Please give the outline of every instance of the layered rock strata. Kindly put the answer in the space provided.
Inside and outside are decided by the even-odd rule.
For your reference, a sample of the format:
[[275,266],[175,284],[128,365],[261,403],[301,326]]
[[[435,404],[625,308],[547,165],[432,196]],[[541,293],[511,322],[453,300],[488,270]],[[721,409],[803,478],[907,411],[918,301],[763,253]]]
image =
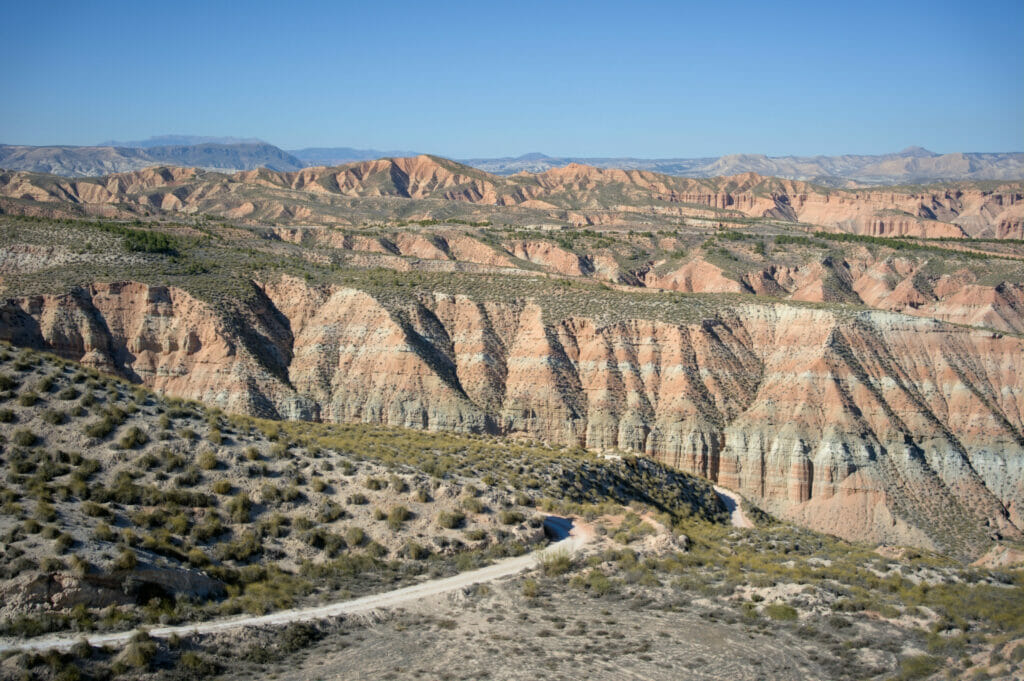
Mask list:
[[725,306],[695,324],[643,318],[604,322],[583,316],[558,316],[529,300],[495,302],[458,295],[418,293],[387,300],[350,287],[312,287],[294,278],[253,285],[253,296],[231,308],[215,307],[179,289],[134,283],[98,284],[61,295],[11,299],[0,310],[0,336],[132,377],[156,389],[249,413],[275,417],[375,423],[428,429],[495,433],[597,449],[640,452],[738,491],[779,516],[853,539],[911,543],[969,554],[989,536],[1018,536],[1024,515],[1024,340],[890,312],[816,308],[786,304]]

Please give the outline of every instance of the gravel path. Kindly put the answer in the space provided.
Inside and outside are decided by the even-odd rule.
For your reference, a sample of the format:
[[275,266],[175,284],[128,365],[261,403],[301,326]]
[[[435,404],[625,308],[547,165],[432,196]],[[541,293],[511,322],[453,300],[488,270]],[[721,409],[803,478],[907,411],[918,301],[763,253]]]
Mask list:
[[[378,609],[394,607],[431,596],[458,590],[477,583],[492,581],[516,574],[537,565],[539,559],[545,555],[563,551],[575,553],[592,538],[588,527],[574,527],[570,536],[543,549],[520,556],[504,559],[486,567],[452,576],[369,596],[323,605],[279,611],[267,615],[217,619],[203,622],[146,629],[151,637],[165,638],[175,634],[182,636],[212,633],[245,627],[272,626],[369,612]],[[51,650],[67,650],[84,637],[94,646],[126,644],[138,630],[105,634],[85,634],[44,636],[26,640],[8,639],[0,641],[0,653],[12,650],[40,651]]]
[[743,511],[741,497],[733,492],[716,485],[714,489],[730,513],[731,517],[731,523],[734,527],[743,528],[753,528],[754,524],[746,516]]

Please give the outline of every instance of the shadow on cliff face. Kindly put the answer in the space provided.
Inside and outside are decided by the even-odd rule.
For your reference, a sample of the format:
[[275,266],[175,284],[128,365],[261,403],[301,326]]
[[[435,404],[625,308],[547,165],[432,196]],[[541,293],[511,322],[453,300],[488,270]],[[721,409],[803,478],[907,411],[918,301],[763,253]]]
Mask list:
[[568,518],[553,516],[546,516],[543,523],[545,536],[549,539],[554,542],[560,541],[568,538],[573,527],[573,521]]
[[44,344],[39,323],[33,316],[20,308],[11,301],[6,301],[0,308],[0,338],[19,346],[38,347]]

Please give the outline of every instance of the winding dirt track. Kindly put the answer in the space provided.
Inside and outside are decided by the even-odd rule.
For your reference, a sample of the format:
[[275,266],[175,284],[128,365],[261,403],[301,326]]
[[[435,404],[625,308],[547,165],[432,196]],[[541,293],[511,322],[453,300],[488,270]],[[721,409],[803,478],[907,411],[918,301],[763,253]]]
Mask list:
[[730,512],[732,526],[740,528],[751,528],[755,526],[744,513],[742,506],[742,498],[733,492],[719,486],[715,485],[714,489]]
[[[181,636],[212,633],[246,627],[273,626],[345,615],[360,614],[379,609],[394,607],[424,598],[462,589],[473,584],[492,581],[515,574],[535,566],[541,557],[563,551],[573,554],[590,540],[592,534],[585,528],[575,528],[571,536],[538,551],[502,560],[488,566],[449,577],[359,598],[317,606],[279,611],[267,615],[213,620],[185,625],[161,627],[146,629],[151,637],[165,638],[175,634]],[[12,650],[38,651],[53,650],[67,650],[84,637],[94,646],[111,645],[122,645],[130,640],[137,630],[123,632],[89,635],[85,634],[46,636],[25,640],[8,639],[0,643],[0,653]]]

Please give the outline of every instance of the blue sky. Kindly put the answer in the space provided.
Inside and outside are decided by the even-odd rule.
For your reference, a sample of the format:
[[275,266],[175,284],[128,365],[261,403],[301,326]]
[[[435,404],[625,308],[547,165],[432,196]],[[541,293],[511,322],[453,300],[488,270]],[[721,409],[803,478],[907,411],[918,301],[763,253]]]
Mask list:
[[916,144],[938,151],[1024,151],[1024,1],[959,2],[770,3],[766,2],[401,2],[82,2],[5,3],[0,32],[3,55],[0,142],[31,144],[86,144],[169,133],[258,137],[283,147],[344,146],[418,150],[456,157],[515,155],[527,152],[591,156],[691,157],[738,153],[794,154],[883,153]]

